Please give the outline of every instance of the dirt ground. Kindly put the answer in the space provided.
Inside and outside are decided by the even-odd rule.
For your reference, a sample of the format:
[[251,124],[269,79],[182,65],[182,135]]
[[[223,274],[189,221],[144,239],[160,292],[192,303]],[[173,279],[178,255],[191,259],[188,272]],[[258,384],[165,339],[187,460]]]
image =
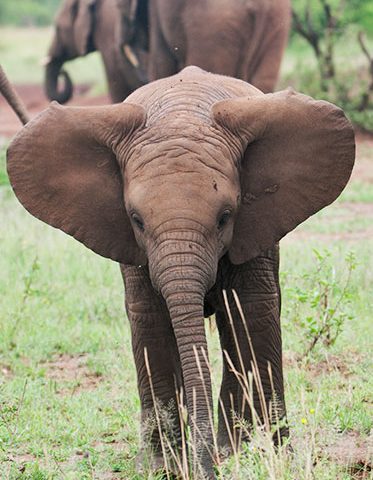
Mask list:
[[[44,93],[42,86],[36,85],[25,84],[23,85],[17,85],[16,89],[26,106],[32,117],[36,115],[48,106],[49,102]],[[3,96],[0,95],[0,137],[10,138],[20,129],[20,123],[18,119],[7,103]],[[68,104],[72,106],[81,106],[102,105],[111,103],[108,95],[104,95],[93,97],[88,95],[89,89],[89,85],[77,85],[74,89],[74,94],[73,98]]]

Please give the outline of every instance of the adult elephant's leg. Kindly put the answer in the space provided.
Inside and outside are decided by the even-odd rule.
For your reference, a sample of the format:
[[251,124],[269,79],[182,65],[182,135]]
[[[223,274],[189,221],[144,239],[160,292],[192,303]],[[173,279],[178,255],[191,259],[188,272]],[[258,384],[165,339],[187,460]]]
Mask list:
[[150,2],[150,35],[149,50],[148,73],[148,77],[149,81],[152,81],[172,75],[178,72],[179,68],[178,61],[175,55],[175,51],[171,49],[179,48],[176,45],[172,46],[168,45],[166,41],[161,27],[161,23],[159,17],[159,9],[158,2]]
[[[141,428],[142,444],[138,462],[140,467],[148,463],[152,469],[162,468],[165,464],[160,433],[160,429],[164,438],[163,445],[172,459],[167,445],[172,445],[175,454],[180,455],[181,435],[177,393],[182,385],[182,380],[179,355],[168,312],[163,299],[155,293],[149,279],[147,268],[142,268],[121,265],[121,269],[125,286],[126,308],[130,323],[132,338],[132,345],[137,373],[138,387],[141,404]],[[146,349],[151,376],[151,382],[148,372],[145,356]],[[153,395],[156,400],[156,411],[154,407]],[[168,467],[174,469],[169,462]]]
[[[253,423],[252,406],[255,410],[255,415],[262,422],[269,421],[270,424],[279,424],[280,428],[273,438],[277,444],[279,437],[287,435],[287,428],[281,425],[286,415],[285,408],[282,363],[282,353],[280,323],[279,289],[277,280],[278,264],[278,249],[273,249],[266,254],[240,266],[229,266],[224,287],[227,291],[233,323],[233,329],[226,313],[220,312],[217,316],[217,320],[222,348],[230,358],[231,363],[225,358],[222,384],[220,396],[218,441],[220,446],[231,448],[232,439],[235,446],[248,437],[248,430],[233,427],[239,425],[239,417],[243,418],[249,423]],[[244,315],[245,321],[241,319],[232,294],[232,288],[237,292]],[[248,372],[252,372],[255,363],[261,382],[256,381],[254,376],[252,384],[249,380],[242,381],[242,378],[248,379]],[[247,331],[251,341],[252,349],[248,340]],[[232,363],[236,372],[232,372]]]
[[272,32],[262,41],[260,46],[253,57],[252,63],[249,64],[249,69],[246,80],[265,93],[270,93],[274,91],[277,83],[280,71],[281,63],[287,42],[287,30],[283,28],[277,28],[279,29]]
[[[133,92],[134,88],[131,88],[125,77],[125,70],[128,66],[125,65],[125,60],[120,58],[118,53],[118,57],[114,57],[112,52],[107,53],[106,51],[102,53],[102,58],[105,70],[108,86],[110,96],[113,103],[118,103],[122,102],[125,98]],[[108,58],[110,54],[112,57]],[[135,89],[136,88],[141,85],[139,84]]]

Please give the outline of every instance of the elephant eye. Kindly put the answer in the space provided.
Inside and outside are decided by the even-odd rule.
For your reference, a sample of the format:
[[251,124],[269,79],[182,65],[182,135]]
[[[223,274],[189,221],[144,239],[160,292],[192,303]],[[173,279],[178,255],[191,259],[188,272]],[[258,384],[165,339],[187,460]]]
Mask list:
[[139,230],[144,231],[144,223],[140,216],[136,213],[131,213],[131,218],[133,222]]
[[228,222],[231,217],[232,213],[230,210],[225,210],[221,215],[218,221],[218,229],[220,230],[224,228],[227,224]]

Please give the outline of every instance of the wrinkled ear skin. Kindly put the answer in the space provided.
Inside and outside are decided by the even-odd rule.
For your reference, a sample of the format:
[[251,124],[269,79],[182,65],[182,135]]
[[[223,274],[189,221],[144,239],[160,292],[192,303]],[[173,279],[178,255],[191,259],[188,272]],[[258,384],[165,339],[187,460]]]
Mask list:
[[146,264],[145,254],[138,247],[124,204],[122,174],[114,152],[145,122],[145,113],[141,106],[126,103],[101,107],[63,107],[54,102],[51,106],[30,122],[22,129],[11,143],[7,153],[7,167],[11,184],[18,199],[31,214],[52,226],[58,228],[77,239],[98,254],[126,264],[141,265]]
[[341,109],[325,101],[316,101],[307,96],[289,90],[283,92],[221,101],[214,105],[212,113],[215,122],[239,138],[242,144],[243,156],[241,163],[241,204],[236,221],[233,240],[229,253],[232,263],[240,264],[253,258],[272,246],[285,235],[310,216],[334,201],[340,194],[348,182],[353,167],[355,155],[355,145],[353,128]]

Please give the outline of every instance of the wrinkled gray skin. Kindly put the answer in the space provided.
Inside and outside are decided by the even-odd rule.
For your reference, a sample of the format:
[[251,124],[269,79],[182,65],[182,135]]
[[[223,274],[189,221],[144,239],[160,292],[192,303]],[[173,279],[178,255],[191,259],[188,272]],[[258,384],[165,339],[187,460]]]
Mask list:
[[[65,0],[56,18],[56,30],[48,55],[50,60],[46,67],[45,88],[48,98],[64,103],[72,96],[72,84],[68,75],[62,68],[64,63],[95,50],[100,51],[105,69],[111,98],[114,103],[121,101],[142,84],[177,73],[187,65],[196,65],[210,72],[236,77],[249,82],[264,92],[271,92],[275,88],[290,26],[290,0],[206,0],[202,2],[193,0]],[[62,88],[58,88],[58,78],[62,79]],[[130,46],[130,53],[124,48]]]
[[[213,462],[217,455],[213,443],[211,378],[208,366],[204,314],[215,312],[223,352],[227,352],[232,363],[223,354],[223,377],[220,394],[218,434],[218,446],[224,450],[246,438],[247,432],[236,427],[237,415],[250,424],[252,411],[244,400],[245,394],[231,366],[245,379],[252,370],[252,356],[245,329],[249,331],[263,389],[264,401],[273,421],[285,418],[285,410],[281,355],[280,308],[277,241],[311,215],[336,199],[348,181],[354,161],[354,131],[340,109],[331,104],[289,91],[265,95],[252,86],[240,80],[207,73],[192,66],[172,77],[156,81],[137,90],[121,104],[101,107],[64,107],[54,104],[26,125],[15,138],[8,149],[8,174],[15,193],[27,210],[41,220],[70,234],[97,253],[121,263],[137,373],[142,416],[142,455],[151,451],[153,468],[163,466],[163,461],[158,429],[154,424],[153,392],[159,404],[167,408],[166,418],[173,421],[173,449],[181,450],[181,433],[176,391],[182,389],[189,416],[193,479],[214,479]],[[242,322],[232,297],[232,289],[237,292],[245,315]],[[259,417],[264,417],[258,391],[254,386],[254,407]],[[232,313],[233,329],[224,305],[222,290],[227,291]],[[146,350],[151,371],[152,391],[145,361]],[[167,428],[162,419],[161,429]]]
[[[278,77],[282,58],[287,42],[291,21],[290,0],[121,0],[117,0],[119,9],[122,13],[122,20],[134,14],[136,5],[138,10],[138,36],[143,38],[144,10],[148,6],[149,46],[148,77],[150,81],[169,76],[176,73],[188,65],[195,65],[208,71],[241,79],[247,81],[266,93],[274,90]],[[128,22],[124,22],[122,30],[123,44],[128,42]]]
[[[107,79],[109,91],[113,104],[122,101],[134,90],[144,84],[144,79],[138,69],[134,67],[122,51],[118,40],[119,18],[119,12],[117,8],[116,0],[65,0],[62,4],[55,21],[55,32],[48,53],[45,74],[45,90],[48,98],[63,104],[71,98],[73,91],[72,82],[67,72],[63,70],[64,63],[97,50],[101,53]],[[145,52],[141,62],[146,63]]]

